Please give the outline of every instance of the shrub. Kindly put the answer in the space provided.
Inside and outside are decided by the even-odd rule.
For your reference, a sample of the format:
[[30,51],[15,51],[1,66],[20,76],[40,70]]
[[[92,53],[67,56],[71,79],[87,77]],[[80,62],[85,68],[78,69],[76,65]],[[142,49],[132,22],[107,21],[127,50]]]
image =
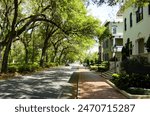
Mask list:
[[116,75],[118,76],[115,75],[112,79],[111,81],[119,88],[125,90],[129,87],[129,81],[130,83],[129,79],[130,80],[129,76],[124,76],[118,75],[120,76]]
[[108,61],[103,61],[98,67],[98,71],[102,72],[105,71],[109,70],[109,65],[110,65]]
[[51,63],[46,63],[45,66],[47,68],[58,66],[58,63],[54,63],[50,62]]
[[18,71],[18,67],[15,65],[9,65],[8,68],[8,72],[13,73]]
[[145,57],[139,57],[135,58],[129,59],[124,60],[121,64],[122,70],[126,71],[126,73],[130,74],[134,73],[143,74],[149,74],[150,66],[146,66],[148,65],[148,63]]
[[35,64],[31,64],[31,70],[34,71],[38,70],[40,68],[38,63],[33,63]]
[[120,76],[120,74],[115,73],[111,75],[113,76],[111,77],[115,78],[119,78]]
[[102,65],[100,65],[99,67],[98,65],[98,70],[99,72],[103,72],[107,70],[106,66]]
[[144,88],[150,88],[150,77],[148,75],[134,74],[133,74],[129,76],[130,75],[117,74],[113,74],[112,77],[113,77],[111,81],[118,87],[121,89],[127,90],[127,89],[131,87]]
[[134,87],[145,88],[150,88],[150,77],[147,75],[136,74],[132,74],[131,77],[130,87]]
[[92,66],[90,66],[90,70],[98,70],[98,66],[96,65]]
[[150,95],[150,89],[140,88],[131,87],[127,89],[127,92],[131,94],[135,94],[144,95]]
[[26,64],[22,65],[20,65],[18,69],[18,71],[22,73],[25,72],[30,72],[31,70],[30,66]]
[[23,72],[33,72],[37,70],[38,68],[39,70],[39,65],[36,63],[32,64],[25,64],[21,65],[18,67],[18,71],[22,73]]

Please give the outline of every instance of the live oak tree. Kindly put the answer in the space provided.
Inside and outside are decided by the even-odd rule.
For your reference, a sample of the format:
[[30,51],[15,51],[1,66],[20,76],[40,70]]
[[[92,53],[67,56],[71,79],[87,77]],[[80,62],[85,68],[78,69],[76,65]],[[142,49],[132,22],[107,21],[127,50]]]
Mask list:
[[54,26],[48,25],[45,26],[45,31],[43,37],[44,35],[43,39],[44,37],[44,41],[42,49],[41,57],[40,62],[40,66],[42,66],[43,68],[44,64],[44,58],[46,55],[46,51],[48,47],[49,43],[49,41],[53,35],[57,30],[58,28]]
[[[98,33],[98,30],[101,30],[99,21],[90,16],[87,16],[87,13],[85,8],[81,1],[80,0],[78,1],[70,1],[66,3],[68,4],[63,5],[58,11],[52,14],[54,17],[52,16],[55,20],[57,24],[58,22],[65,31],[65,33],[61,32],[63,31],[58,28],[54,27],[53,28],[51,31],[52,26],[49,26],[48,28],[48,24],[46,29],[43,30],[45,30],[45,34],[44,35],[47,36],[46,38],[44,42],[43,48],[42,50],[42,54],[40,62],[40,65],[43,66],[44,60],[45,55],[46,57],[46,51],[48,48],[49,40],[53,48],[54,53],[52,57],[51,56],[51,61],[54,62],[57,56],[58,51],[58,47],[62,46],[62,40],[70,38],[73,38],[73,36],[78,36],[82,38],[81,36],[90,36],[91,38]],[[59,19],[63,18],[61,19],[63,20],[59,20],[55,19],[55,17],[59,17]],[[58,12],[61,8],[61,13]],[[48,34],[49,32],[50,36],[48,36],[47,37]],[[62,53],[59,55],[62,56]]]
[[5,29],[6,26],[6,31],[4,30],[5,31],[3,35],[4,35],[2,39],[1,38],[0,46],[5,47],[4,52],[2,63],[2,67],[1,72],[7,72],[8,65],[8,60],[9,54],[13,40],[20,35],[33,23],[37,21],[45,21],[50,23],[58,27],[60,26],[56,24],[51,20],[49,20],[43,13],[50,7],[47,5],[42,7],[44,8],[35,14],[31,14],[30,16],[24,17],[24,11],[20,8],[25,4],[21,4],[23,3],[23,0],[4,0],[0,2],[2,15],[3,17],[1,18],[2,22],[1,26],[1,30]]
[[87,4],[90,4],[91,2],[98,5],[99,6],[103,4],[107,4],[111,6],[114,5],[116,5],[118,3],[122,3],[126,1],[127,2],[131,5],[131,4],[144,5],[145,3],[147,3],[145,4],[150,3],[150,0],[86,0]]
[[[1,15],[0,20],[0,46],[3,50],[3,54],[2,67],[1,72],[2,72],[6,73],[8,68],[8,60],[11,49],[13,42],[17,41],[21,41],[23,43],[26,56],[25,58],[25,62],[28,63],[29,48],[33,48],[33,52],[32,62],[34,62],[35,56],[35,47],[37,51],[41,49],[42,49],[40,61],[41,67],[43,64],[45,55],[46,55],[48,47],[49,48],[53,48],[49,46],[50,45],[50,40],[53,40],[52,37],[56,38],[55,37],[55,31],[59,31],[61,36],[62,35],[66,35],[63,37],[71,38],[75,38],[74,36],[79,39],[77,40],[79,41],[86,38],[91,39],[95,36],[101,31],[100,22],[91,16],[88,16],[87,13],[86,9],[84,5],[85,0],[71,0],[73,1],[67,0],[34,0],[30,1],[24,0],[3,0],[1,1],[0,2],[0,11]],[[74,53],[72,52],[65,52],[67,51],[66,49],[61,52],[62,49],[58,49],[59,52],[64,54],[68,54],[63,56],[70,56],[68,53]],[[44,35],[40,34],[42,29],[45,29]],[[74,44],[73,48],[79,47],[78,44]],[[31,31],[29,31],[33,29],[34,26],[35,28],[31,34]],[[58,47],[63,48],[62,44]],[[61,54],[61,57],[57,56],[60,60],[62,56]],[[39,41],[43,43],[38,43]],[[72,49],[68,51],[73,51]],[[64,39],[62,36],[62,40]],[[40,36],[37,35],[42,35]],[[83,43],[84,45],[84,40]]]
[[[4,36],[3,35],[0,44],[0,46],[5,47],[4,52],[2,63],[2,67],[1,72],[7,72],[8,65],[7,67],[8,62],[8,58],[12,43],[14,39],[15,39],[24,32],[28,28],[34,23],[38,21],[44,21],[54,25],[59,28],[61,28],[61,27],[52,21],[49,17],[44,14],[46,11],[51,9],[50,2],[48,1],[39,0],[35,2],[35,1],[30,2],[33,3],[42,3],[40,4],[33,4],[38,6],[33,9],[34,10],[30,9],[28,12],[28,9],[21,9],[26,6],[28,6],[25,4],[29,4],[29,2],[25,0],[4,0],[0,2],[1,7],[1,11],[3,14],[1,20],[2,20],[1,29],[3,33],[2,33]],[[25,15],[28,13],[30,15]],[[48,3],[50,4],[47,4]]]
[[[55,44],[59,42],[59,41],[55,43],[52,41],[52,37],[56,31],[60,31],[59,32],[61,36],[61,32],[62,33],[66,34],[66,36],[70,36],[70,34],[75,32],[75,33],[79,32],[78,33],[81,31],[77,28],[83,24],[79,25],[79,22],[77,22],[77,18],[80,14],[82,17],[86,15],[85,9],[83,4],[80,3],[83,3],[79,0],[77,2],[74,0],[70,1],[63,1],[59,4],[54,2],[52,5],[52,9],[51,12],[53,13],[49,13],[49,18],[50,16],[52,20],[59,25],[65,30],[65,33],[61,30],[55,26],[50,25],[49,27],[47,24],[45,31],[45,36],[44,44],[42,49],[42,53],[40,62],[40,66],[43,66],[44,60],[44,58],[46,54],[46,49],[47,51],[49,41],[51,41],[51,42],[54,47],[54,54],[53,62],[56,60],[54,60],[55,58],[57,53],[58,45]],[[79,21],[83,19],[78,20]]]

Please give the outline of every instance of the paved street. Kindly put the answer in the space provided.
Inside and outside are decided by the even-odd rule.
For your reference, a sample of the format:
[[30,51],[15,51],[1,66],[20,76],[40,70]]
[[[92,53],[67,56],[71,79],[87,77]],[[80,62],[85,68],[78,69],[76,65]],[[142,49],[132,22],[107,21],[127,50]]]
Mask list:
[[18,98],[23,99],[47,99],[66,98],[71,98],[74,96],[70,93],[74,92],[73,84],[72,83],[68,83],[70,77],[73,72],[77,70],[77,69],[69,67],[62,67],[60,68],[52,68],[48,70],[40,72],[37,73],[30,76],[24,76],[18,79],[0,80],[0,98],[3,99],[13,98],[16,99]]
[[76,99],[74,98],[83,99],[122,99],[127,98],[117,91],[107,83],[106,83],[105,79],[101,77],[97,74],[88,70],[89,69],[84,69],[83,67],[75,65],[70,65],[72,66],[56,68],[52,68],[48,70],[36,73],[30,76],[23,76],[16,79],[0,80],[0,98],[3,99],[54,99]]

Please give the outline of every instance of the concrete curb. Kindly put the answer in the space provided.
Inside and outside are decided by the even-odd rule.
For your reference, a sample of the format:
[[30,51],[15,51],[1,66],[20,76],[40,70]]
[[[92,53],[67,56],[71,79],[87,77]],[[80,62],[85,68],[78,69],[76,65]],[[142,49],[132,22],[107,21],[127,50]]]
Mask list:
[[103,77],[107,83],[121,93],[129,99],[150,99],[150,95],[133,95],[129,93],[125,92],[127,91],[121,90],[117,87],[110,81],[107,79]]

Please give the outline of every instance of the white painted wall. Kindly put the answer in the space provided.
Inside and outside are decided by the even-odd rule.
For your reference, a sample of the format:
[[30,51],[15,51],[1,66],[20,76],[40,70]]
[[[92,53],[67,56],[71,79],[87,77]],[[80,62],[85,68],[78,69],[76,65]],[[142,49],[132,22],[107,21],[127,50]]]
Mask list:
[[116,26],[117,30],[117,33],[113,35],[123,35],[123,22],[121,21],[117,22],[110,22],[109,27],[109,29],[112,33],[112,27]]
[[[123,39],[123,25],[124,27],[122,20],[114,22],[110,22],[109,29],[112,33],[112,28],[115,27],[116,27],[117,32],[115,33],[117,34],[111,34],[114,36],[113,41],[112,51],[115,51],[113,48],[114,45],[116,45],[116,39],[121,38],[119,39]],[[121,52],[122,48],[122,46],[115,46],[117,47],[117,51],[115,52]]]
[[[104,49],[102,54],[107,54],[105,53],[109,54],[109,58],[111,58],[115,55],[115,51],[116,52],[120,53],[122,49],[122,46],[116,46],[117,48],[117,52],[114,48],[114,45],[116,45],[116,39],[123,39],[123,22],[122,17],[120,17],[114,21],[106,21],[104,24],[104,25],[109,24],[107,25],[109,29],[109,30],[114,37],[112,39],[108,38],[104,38],[103,42],[104,44],[107,40],[108,42],[108,48],[104,48],[104,45],[102,49]],[[114,34],[112,33],[113,27],[116,27],[116,34]],[[119,54],[118,57],[120,58]]]
[[[127,31],[124,31],[123,40],[124,45],[127,41],[127,38],[130,38],[131,42],[132,40],[133,48],[133,55],[137,55],[138,53],[138,49],[137,40],[141,38],[144,38],[144,43],[146,42],[150,34],[150,15],[148,13],[148,6],[145,6],[143,9],[143,20],[139,21],[141,22],[136,23],[136,12],[137,8],[131,7],[130,7],[124,11],[123,15],[123,19],[127,18]],[[131,11],[133,15],[133,25],[134,26],[130,27],[130,15]],[[144,53],[147,53],[146,49],[144,47]]]

